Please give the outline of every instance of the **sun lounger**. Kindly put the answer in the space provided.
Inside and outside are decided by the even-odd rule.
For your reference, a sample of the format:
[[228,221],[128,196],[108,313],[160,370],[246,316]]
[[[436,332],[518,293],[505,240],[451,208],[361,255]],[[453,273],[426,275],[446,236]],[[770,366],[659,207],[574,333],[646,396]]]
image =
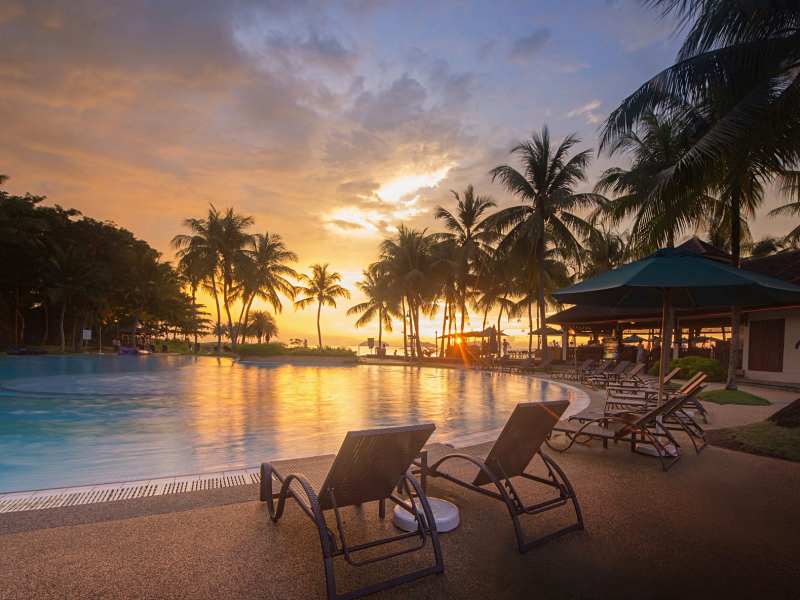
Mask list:
[[[698,399],[697,396],[707,376],[704,372],[699,372],[676,391],[665,391],[665,399],[670,399],[679,396],[687,397],[686,408],[690,407],[700,413],[706,423],[708,422],[706,409]],[[651,408],[658,400],[658,390],[647,389],[637,397],[613,395],[606,400],[606,411],[621,411],[634,409]]]
[[[606,387],[607,395],[612,396],[641,395],[646,391],[657,391],[658,381],[658,377],[647,376],[647,378],[639,377],[630,380],[625,378],[619,381],[610,384]],[[667,374],[664,379],[664,384],[667,384],[680,373],[681,367],[676,367]]]
[[[567,400],[518,404],[488,454],[483,458],[463,453],[447,453],[443,456],[432,455],[417,463],[428,476],[443,478],[465,488],[487,496],[504,503],[511,517],[519,551],[523,553],[544,542],[572,531],[584,529],[582,515],[575,492],[565,474],[552,458],[541,452],[541,446],[557,421],[569,405]],[[576,522],[564,528],[531,540],[526,539],[520,524],[520,516],[534,515],[563,506],[570,502],[576,514]],[[552,497],[529,506],[524,504],[512,482],[513,477],[534,482],[556,491]],[[546,478],[525,472],[536,456],[540,458],[547,473]],[[464,469],[468,470],[468,476],[464,476]]]
[[652,445],[664,471],[672,467],[680,459],[679,445],[669,430],[660,423],[681,408],[686,401],[686,397],[676,397],[641,414],[627,413],[615,413],[594,418],[576,416],[555,425],[552,431],[564,435],[568,441],[563,447],[555,443],[552,435],[546,442],[549,448],[559,452],[566,452],[577,442],[595,439],[602,441],[604,449],[608,447],[608,442],[626,442],[630,444],[630,451],[650,455],[642,451],[640,445]]
[[631,362],[626,360],[622,360],[611,370],[605,371],[593,376],[588,377],[586,381],[589,385],[601,387],[610,382],[616,380],[624,374],[626,370],[630,368]]
[[644,363],[636,363],[627,371],[621,376],[614,381],[607,382],[607,385],[629,385],[643,382],[642,375],[643,371],[645,371],[647,365]]
[[[324,479],[316,484],[301,473],[282,474],[270,463],[261,464],[260,500],[265,502],[271,519],[276,523],[282,516],[287,498],[292,498],[317,527],[323,555],[328,599],[354,598],[415,580],[429,575],[443,572],[443,560],[433,515],[423,488],[407,471],[436,427],[432,424],[410,426],[348,432]],[[346,539],[341,512],[343,508],[378,501],[380,518],[385,517],[385,502],[388,498],[412,514],[419,525],[416,531],[352,545]],[[433,553],[434,565],[340,595],[336,589],[334,558],[342,556],[349,565],[361,567],[423,549],[430,543]],[[333,511],[338,536],[329,527],[325,517],[325,511]],[[399,542],[392,551],[376,556],[374,548]],[[369,557],[362,559],[355,557],[366,549]],[[417,537],[417,543],[410,547],[406,540]],[[274,482],[280,485],[279,493],[272,490]],[[405,492],[405,498],[395,492],[401,489]]]
[[[659,426],[674,431],[682,431],[688,435],[697,454],[706,446],[704,430],[687,410],[696,403],[696,395],[703,389],[702,380],[698,380],[681,395],[668,398],[670,400],[677,398],[682,400],[675,408],[659,419]],[[587,409],[569,419],[584,423],[601,419],[608,416],[641,414],[645,414],[656,408],[656,404],[642,402],[637,404],[627,403],[625,410],[616,409],[608,403],[602,411]]]
[[591,367],[594,361],[591,359],[587,359],[575,368],[571,369],[554,371],[551,375],[554,379],[557,379],[579,381],[583,378],[583,374],[591,369]]
[[582,382],[587,383],[590,378],[598,376],[613,369],[615,365],[613,361],[607,360],[601,360],[594,368],[587,370],[583,373]]

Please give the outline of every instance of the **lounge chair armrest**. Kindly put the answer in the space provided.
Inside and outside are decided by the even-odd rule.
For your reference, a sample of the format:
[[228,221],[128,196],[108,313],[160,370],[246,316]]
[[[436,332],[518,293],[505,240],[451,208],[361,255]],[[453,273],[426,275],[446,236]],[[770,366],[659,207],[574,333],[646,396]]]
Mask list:
[[[270,463],[262,463],[260,471],[261,471],[260,499],[266,502],[269,515],[273,521],[277,521],[283,513],[287,496],[291,496],[295,498],[302,509],[312,518],[317,515],[321,516],[321,511],[317,494],[305,476],[299,473],[291,473],[283,479]],[[273,473],[281,483],[281,488],[277,495],[278,502],[276,507],[272,484]],[[298,496],[299,492],[292,489],[291,484],[296,481],[308,500],[307,504]]]

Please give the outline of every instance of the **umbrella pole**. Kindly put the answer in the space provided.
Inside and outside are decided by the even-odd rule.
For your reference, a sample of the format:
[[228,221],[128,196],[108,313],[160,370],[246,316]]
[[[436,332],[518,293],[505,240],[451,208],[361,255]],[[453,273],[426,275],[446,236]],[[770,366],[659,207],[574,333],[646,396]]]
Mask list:
[[659,371],[658,394],[658,404],[661,405],[664,400],[664,378],[669,365],[670,354],[666,344],[668,338],[667,333],[671,325],[669,317],[670,313],[670,289],[668,288],[663,290],[663,301],[661,331],[661,346]]

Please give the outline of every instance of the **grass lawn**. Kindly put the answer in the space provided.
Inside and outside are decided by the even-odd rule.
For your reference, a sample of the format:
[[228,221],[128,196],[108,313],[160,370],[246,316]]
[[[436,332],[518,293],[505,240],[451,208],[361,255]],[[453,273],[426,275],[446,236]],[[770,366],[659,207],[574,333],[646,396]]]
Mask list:
[[708,442],[714,445],[749,453],[774,457],[800,462],[800,427],[782,427],[767,421],[732,428],[707,431],[706,435]]
[[726,404],[743,405],[760,406],[771,405],[769,401],[761,397],[739,390],[732,390],[720,389],[702,392],[699,396],[700,400],[711,402],[718,404]]

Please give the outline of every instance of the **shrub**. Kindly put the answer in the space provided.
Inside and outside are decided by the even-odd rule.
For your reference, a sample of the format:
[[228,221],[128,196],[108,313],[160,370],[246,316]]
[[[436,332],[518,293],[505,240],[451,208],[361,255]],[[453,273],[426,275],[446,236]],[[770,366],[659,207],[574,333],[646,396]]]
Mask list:
[[332,347],[326,347],[321,349],[308,347],[290,347],[278,342],[274,342],[267,344],[242,344],[237,346],[236,351],[241,357],[259,357],[282,356],[324,356],[347,357],[355,356],[354,352],[348,348]]
[[[669,371],[675,368],[680,368],[679,378],[688,379],[700,372],[704,372],[708,377],[707,381],[723,381],[726,375],[726,371],[718,360],[699,356],[688,356],[677,359],[672,359],[669,364]],[[651,369],[650,373],[657,376],[659,366],[657,362]]]

